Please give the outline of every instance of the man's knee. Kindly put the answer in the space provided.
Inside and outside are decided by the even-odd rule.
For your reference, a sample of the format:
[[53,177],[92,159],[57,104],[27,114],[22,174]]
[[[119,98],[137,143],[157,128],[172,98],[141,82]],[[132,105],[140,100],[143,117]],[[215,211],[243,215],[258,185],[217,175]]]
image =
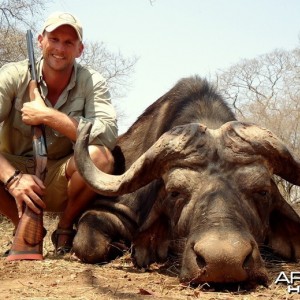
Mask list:
[[109,174],[113,173],[114,167],[114,158],[110,150],[104,146],[92,145],[90,145],[88,149],[89,151],[90,156],[93,162],[97,167],[98,168],[104,172],[109,173]]
[[[88,149],[89,151],[90,156],[93,162],[96,166],[98,168],[104,172],[110,174],[112,174],[114,169],[114,158],[110,150],[107,148],[103,146],[90,145]],[[72,178],[74,173],[77,173],[77,170],[74,157],[73,155],[70,160],[68,162],[66,168],[66,175],[68,179]]]

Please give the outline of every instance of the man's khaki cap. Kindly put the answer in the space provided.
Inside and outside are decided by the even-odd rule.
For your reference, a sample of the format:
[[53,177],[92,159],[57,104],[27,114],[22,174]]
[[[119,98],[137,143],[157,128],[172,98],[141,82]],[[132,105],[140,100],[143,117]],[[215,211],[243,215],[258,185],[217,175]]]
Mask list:
[[43,26],[42,31],[43,32],[45,31],[50,32],[54,31],[54,30],[63,25],[68,25],[73,27],[77,33],[79,40],[82,41],[83,32],[81,23],[76,17],[69,13],[63,12],[54,12],[47,18]]

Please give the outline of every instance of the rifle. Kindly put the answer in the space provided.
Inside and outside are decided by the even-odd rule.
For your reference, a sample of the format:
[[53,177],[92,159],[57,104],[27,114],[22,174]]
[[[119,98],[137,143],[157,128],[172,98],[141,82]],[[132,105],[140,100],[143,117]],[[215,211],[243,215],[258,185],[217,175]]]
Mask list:
[[[46,231],[43,225],[43,212],[41,208],[41,213],[37,214],[31,210],[28,206],[25,206],[23,213],[16,231],[12,246],[8,255],[7,260],[11,261],[14,260],[43,260],[43,241]],[[36,126],[32,126],[33,146],[35,173],[43,182],[46,176],[47,156],[47,151],[45,135],[45,129],[43,125]],[[29,68],[31,75],[31,80],[29,84],[29,93],[31,101],[35,99],[34,89],[38,87],[35,61],[31,30],[27,30],[26,38],[29,61]]]

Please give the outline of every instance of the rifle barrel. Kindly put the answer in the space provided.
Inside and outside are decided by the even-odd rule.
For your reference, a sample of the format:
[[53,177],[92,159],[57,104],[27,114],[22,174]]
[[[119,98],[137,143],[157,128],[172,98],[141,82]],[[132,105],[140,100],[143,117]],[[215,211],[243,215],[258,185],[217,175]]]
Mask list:
[[33,45],[32,41],[33,37],[31,30],[27,30],[26,37],[27,45],[28,55],[29,63],[29,67],[31,74],[31,79],[35,81],[37,81],[37,75],[35,65],[35,61]]

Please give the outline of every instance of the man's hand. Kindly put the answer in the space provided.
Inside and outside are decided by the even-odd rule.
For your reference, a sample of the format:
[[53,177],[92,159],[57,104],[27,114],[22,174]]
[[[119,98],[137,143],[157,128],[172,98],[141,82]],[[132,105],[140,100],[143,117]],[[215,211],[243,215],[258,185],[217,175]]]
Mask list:
[[22,120],[25,124],[30,125],[38,125],[42,124],[44,119],[47,114],[47,112],[49,109],[45,104],[37,88],[35,88],[34,91],[35,99],[29,102],[24,103],[22,110],[21,108],[22,114]]
[[18,212],[19,218],[21,218],[23,210],[23,204],[26,204],[30,208],[36,213],[39,214],[41,211],[41,209],[45,209],[46,207],[45,203],[43,202],[41,198],[44,194],[45,187],[43,183],[37,176],[28,174],[20,174],[18,180],[11,185],[8,190],[9,192],[15,199]]
[[45,102],[40,95],[37,87],[34,91],[35,99],[29,102],[24,103],[22,110],[22,120],[25,124],[33,126],[44,124],[45,126],[49,127],[63,135],[67,137],[72,141],[76,141],[77,133],[78,122],[75,118],[71,117],[64,113],[59,111],[54,108],[46,106]]

